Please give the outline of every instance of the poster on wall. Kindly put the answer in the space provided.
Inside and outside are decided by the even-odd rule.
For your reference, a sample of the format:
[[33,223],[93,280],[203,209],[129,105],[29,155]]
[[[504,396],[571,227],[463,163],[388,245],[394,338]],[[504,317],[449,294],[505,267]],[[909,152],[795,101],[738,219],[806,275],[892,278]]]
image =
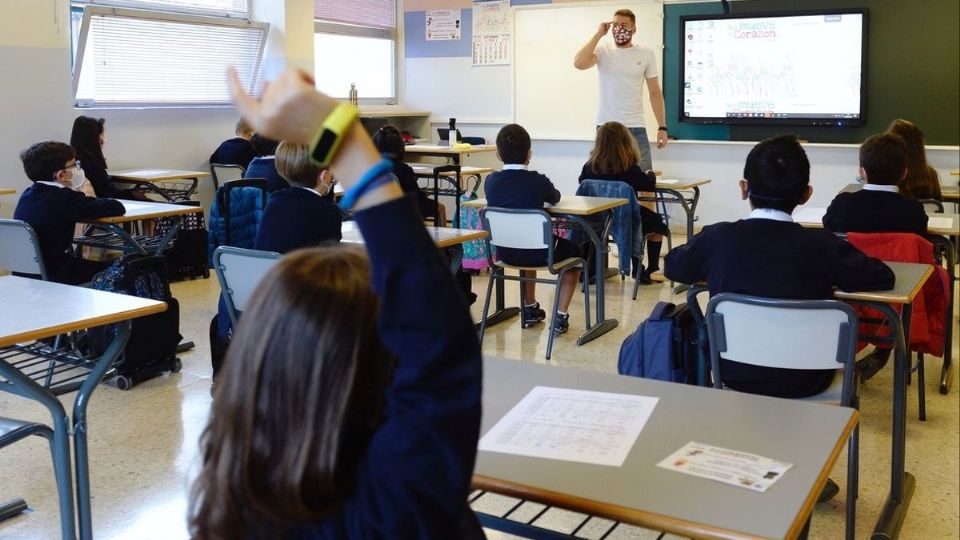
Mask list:
[[425,12],[426,22],[426,41],[445,40],[461,40],[461,9],[450,9],[448,10],[428,10]]
[[476,66],[493,65],[509,65],[511,57],[511,28],[510,5],[509,0],[475,0],[473,4],[472,43],[472,65]]

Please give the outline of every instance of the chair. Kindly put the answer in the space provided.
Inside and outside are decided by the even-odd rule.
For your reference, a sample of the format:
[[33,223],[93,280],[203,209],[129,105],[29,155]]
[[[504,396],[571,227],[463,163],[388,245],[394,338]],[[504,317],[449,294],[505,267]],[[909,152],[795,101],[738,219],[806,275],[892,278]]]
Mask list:
[[218,190],[220,186],[229,182],[243,178],[245,171],[243,166],[236,164],[225,164],[211,163],[210,168],[214,186],[214,193]]
[[[0,450],[32,435],[36,435],[44,438],[48,441],[52,455],[54,452],[54,432],[49,426],[38,423],[22,421],[0,416]],[[74,534],[73,495],[69,466],[64,469],[60,465],[65,462],[69,464],[69,456],[58,462],[54,454],[53,464],[57,483],[59,503],[61,507],[61,519],[62,537],[67,538],[72,538]],[[0,505],[0,522],[16,515],[27,509],[26,503],[21,499],[17,498]]]
[[275,252],[246,249],[226,246],[221,246],[216,249],[213,256],[215,270],[223,295],[232,324],[236,326],[240,315],[244,310],[257,285],[260,281],[276,263],[282,254]]
[[[823,393],[803,399],[808,401],[827,402],[853,408],[859,408],[855,363],[858,329],[858,319],[853,309],[845,303],[834,300],[782,300],[727,293],[721,293],[710,299],[705,316],[709,337],[709,346],[714,388],[724,389],[721,359],[774,368],[831,370],[843,368],[843,376]],[[857,496],[859,425],[852,432],[848,448],[847,502],[846,509],[846,539],[854,538]]]
[[5,268],[13,272],[21,274],[38,275],[43,281],[48,279],[45,266],[42,257],[38,238],[32,227],[27,223],[20,220],[0,219],[0,267]]
[[917,199],[923,206],[925,210],[929,212],[940,213],[944,213],[944,209],[943,202],[937,199]]
[[[510,209],[493,207],[488,207],[480,210],[480,217],[483,229],[489,234],[485,241],[488,260],[491,270],[487,288],[480,328],[479,341],[483,340],[494,280],[545,283],[555,283],[556,287],[550,321],[550,330],[545,357],[548,361],[551,356],[554,333],[553,328],[557,313],[560,288],[563,276],[569,271],[575,269],[585,270],[585,262],[583,258],[568,258],[561,261],[554,261],[552,226],[551,217],[543,210]],[[501,248],[526,249],[547,249],[547,262],[545,266],[535,267],[527,267],[515,266],[494,260],[491,246]],[[531,278],[520,276],[509,276],[504,272],[508,268],[533,271],[546,269],[555,279]],[[584,296],[586,327],[590,328],[589,288],[584,286]],[[520,291],[521,307],[523,304],[523,287]]]

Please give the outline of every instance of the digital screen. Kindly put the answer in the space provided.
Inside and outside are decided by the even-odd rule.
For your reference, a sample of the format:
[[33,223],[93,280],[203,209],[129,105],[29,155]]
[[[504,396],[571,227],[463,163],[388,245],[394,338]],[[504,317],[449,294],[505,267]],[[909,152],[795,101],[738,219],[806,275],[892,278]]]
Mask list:
[[810,13],[797,15],[685,17],[681,19],[681,62],[680,121],[706,123],[844,125],[861,125],[864,119],[865,95],[864,81],[866,12],[860,10],[853,12]]

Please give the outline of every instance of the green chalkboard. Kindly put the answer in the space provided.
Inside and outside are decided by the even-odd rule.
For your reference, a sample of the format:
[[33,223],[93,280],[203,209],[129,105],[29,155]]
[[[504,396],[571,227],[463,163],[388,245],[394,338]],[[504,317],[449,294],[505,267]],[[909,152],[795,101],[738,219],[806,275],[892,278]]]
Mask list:
[[809,0],[799,3],[794,0],[750,0],[730,3],[732,13],[753,13],[824,9],[866,8],[868,12],[867,108],[865,126],[854,128],[788,126],[729,126],[699,125],[679,122],[674,104],[678,103],[679,65],[679,20],[682,15],[721,14],[720,2],[676,4],[667,4],[664,8],[664,56],[663,81],[670,133],[681,139],[726,140],[759,140],[777,133],[793,133],[812,142],[839,143],[859,143],[872,134],[883,131],[894,118],[908,118],[924,129],[927,145],[960,145],[960,2],[956,0],[932,0],[914,1],[892,0]]

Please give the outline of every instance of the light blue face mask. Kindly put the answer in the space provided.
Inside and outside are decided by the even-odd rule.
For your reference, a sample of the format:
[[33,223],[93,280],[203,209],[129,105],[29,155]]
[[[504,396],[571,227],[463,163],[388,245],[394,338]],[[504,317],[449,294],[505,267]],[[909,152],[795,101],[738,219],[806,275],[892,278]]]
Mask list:
[[863,184],[865,183],[864,180],[861,175],[858,174],[855,178],[855,181],[859,184]]

